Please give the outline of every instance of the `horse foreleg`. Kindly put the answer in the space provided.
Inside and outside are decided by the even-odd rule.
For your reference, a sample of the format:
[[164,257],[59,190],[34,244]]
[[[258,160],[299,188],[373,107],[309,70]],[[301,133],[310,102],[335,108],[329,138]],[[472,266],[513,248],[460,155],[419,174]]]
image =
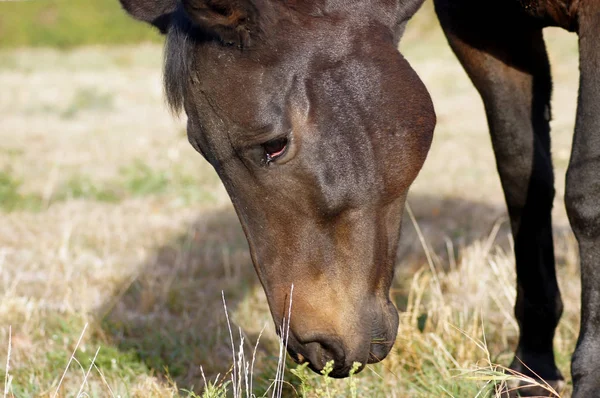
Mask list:
[[579,244],[582,286],[581,325],[579,338],[572,362],[572,372],[574,387],[574,398],[600,397],[600,40],[600,1],[581,2],[579,13],[580,86],[576,124],[572,152],[567,177],[565,201],[570,222]]
[[[509,214],[514,238],[517,276],[517,297],[515,309],[520,335],[511,368],[534,378],[540,377],[557,389],[564,387],[563,377],[556,366],[553,350],[553,340],[556,327],[562,312],[562,303],[556,278],[553,246],[551,212],[554,195],[554,180],[550,150],[549,124],[550,118],[551,74],[541,28],[536,28],[504,1],[488,2],[469,0],[436,0],[436,9],[449,43],[482,97],[485,107],[495,156]],[[522,396],[547,396],[547,390],[531,387],[518,390]]]

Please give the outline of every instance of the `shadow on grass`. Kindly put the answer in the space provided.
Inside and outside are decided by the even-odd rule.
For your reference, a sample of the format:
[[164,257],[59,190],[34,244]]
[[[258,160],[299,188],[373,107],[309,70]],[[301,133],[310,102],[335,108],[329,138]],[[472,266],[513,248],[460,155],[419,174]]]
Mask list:
[[232,210],[228,209],[202,216],[191,225],[186,233],[156,251],[140,269],[140,273],[114,302],[108,304],[104,309],[103,328],[118,347],[126,351],[132,350],[159,376],[170,377],[181,387],[199,389],[201,382],[200,364],[208,377],[227,372],[232,362],[231,345],[221,295],[223,290],[231,313],[258,283],[248,252],[246,241],[236,216]]
[[[106,305],[103,314],[102,328],[120,350],[137,353],[140,359],[159,377],[172,379],[179,387],[199,391],[203,386],[200,364],[209,378],[230,371],[232,361],[232,349],[220,292],[225,294],[235,336],[239,340],[236,323],[248,331],[248,322],[255,324],[258,318],[270,330],[261,340],[257,361],[258,383],[266,387],[274,376],[277,362],[278,347],[266,301],[250,259],[246,240],[233,209],[226,209],[200,216],[185,233],[157,250],[140,269],[139,275],[125,287],[115,301]],[[454,246],[468,245],[471,241],[487,237],[494,224],[503,217],[504,208],[454,198],[438,199],[415,195],[408,199],[429,248],[440,258],[447,255],[447,242],[451,241]],[[411,271],[426,264],[425,254],[414,226],[406,213],[398,255],[399,268],[394,289],[394,297],[401,310],[406,300]],[[253,326],[245,338],[250,354],[258,336],[259,327]]]

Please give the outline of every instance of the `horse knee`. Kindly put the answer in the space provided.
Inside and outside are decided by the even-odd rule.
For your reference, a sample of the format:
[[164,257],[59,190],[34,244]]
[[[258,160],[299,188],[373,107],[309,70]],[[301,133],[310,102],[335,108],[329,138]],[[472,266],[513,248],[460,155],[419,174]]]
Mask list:
[[596,341],[585,341],[580,341],[573,355],[571,365],[571,370],[574,387],[573,398],[584,398],[597,396],[600,389],[600,380],[597,376],[600,369],[600,360],[597,353],[600,352],[599,345]]
[[567,173],[565,197],[565,203],[568,216],[575,235],[580,240],[596,240],[600,235],[600,202],[597,201],[600,194],[600,180],[597,176],[600,171],[600,161],[593,160],[570,166]]

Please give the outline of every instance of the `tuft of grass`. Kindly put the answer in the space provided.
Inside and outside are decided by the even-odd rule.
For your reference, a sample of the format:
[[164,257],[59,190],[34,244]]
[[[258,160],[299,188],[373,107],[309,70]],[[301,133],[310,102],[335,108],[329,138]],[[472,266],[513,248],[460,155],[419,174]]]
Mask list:
[[32,211],[40,211],[43,202],[41,196],[29,193],[21,193],[21,185],[23,184],[10,173],[5,171],[0,171],[0,209],[7,212],[19,210]]
[[65,201],[71,199],[85,199],[94,200],[99,202],[118,203],[122,198],[122,193],[116,184],[104,183],[100,183],[93,181],[90,177],[81,175],[74,175],[61,186],[53,198],[54,201]]
[[[176,396],[176,389],[169,385],[160,387],[156,380],[151,383],[152,372],[134,351],[124,351],[112,346],[102,333],[97,323],[83,323],[87,320],[83,316],[61,314],[49,311],[34,320],[39,322],[44,333],[36,338],[41,344],[36,355],[23,355],[23,332],[13,328],[16,332],[12,340],[17,355],[10,364],[10,368],[2,371],[8,378],[6,397],[39,396],[71,396],[78,391],[74,396],[79,396],[83,392],[89,396]],[[140,386],[140,378],[143,374],[147,377]],[[141,395],[135,390],[144,391]]]
[[121,170],[121,183],[127,192],[132,196],[137,197],[153,195],[163,195],[167,193],[177,197],[177,202],[184,204],[203,203],[214,203],[216,200],[211,191],[206,189],[208,185],[218,185],[218,180],[213,176],[207,180],[204,176],[196,177],[188,174],[180,168],[174,167],[168,170],[161,170],[153,168],[144,161],[137,158],[131,165],[126,167]]
[[127,191],[134,196],[144,196],[164,193],[167,189],[169,185],[169,178],[166,172],[162,171],[157,171],[151,168],[148,164],[143,161],[138,159],[131,165],[122,169],[121,174]]
[[[176,168],[166,171],[154,168],[138,158],[132,164],[121,169],[119,177],[108,180],[94,180],[89,175],[75,174],[59,185],[56,191],[52,196],[52,202],[56,203],[76,199],[117,204],[129,198],[152,197],[170,198],[179,205],[217,202],[211,190],[207,188],[207,184],[217,184],[217,181],[204,181],[200,178],[185,174],[183,170]],[[19,185],[14,179],[7,182],[7,189],[14,196]],[[182,299],[177,292],[172,292],[170,301],[175,308]]]

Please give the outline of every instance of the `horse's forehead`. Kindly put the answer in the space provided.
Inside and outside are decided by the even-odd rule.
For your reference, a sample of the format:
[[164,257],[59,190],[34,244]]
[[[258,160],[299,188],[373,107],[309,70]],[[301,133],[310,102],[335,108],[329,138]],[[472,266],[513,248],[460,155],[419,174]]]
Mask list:
[[[234,123],[244,126],[258,128],[289,116],[290,110],[295,104],[311,102],[309,86],[313,82],[324,78],[325,71],[334,69],[349,63],[360,64],[364,62],[372,63],[370,55],[361,50],[369,45],[365,43],[378,36],[361,35],[353,30],[345,30],[343,35],[327,34],[318,39],[319,34],[309,34],[305,32],[302,37],[294,35],[274,41],[271,46],[265,46],[257,50],[249,49],[247,54],[237,53],[232,49],[213,54],[214,48],[199,57],[208,60],[206,64],[200,66],[198,73],[204,76],[202,85],[206,95],[212,100],[221,113],[226,115]],[[356,45],[357,40],[361,40],[361,46]],[[327,101],[328,96],[318,102]]]
[[285,82],[286,79],[278,74],[273,74],[257,65],[250,69],[240,69],[240,73],[223,73],[220,79],[211,79],[203,88],[203,98],[219,116],[224,117],[236,125],[252,130],[261,128],[273,123],[273,119],[280,117],[285,114],[286,104],[286,92],[290,90]]

